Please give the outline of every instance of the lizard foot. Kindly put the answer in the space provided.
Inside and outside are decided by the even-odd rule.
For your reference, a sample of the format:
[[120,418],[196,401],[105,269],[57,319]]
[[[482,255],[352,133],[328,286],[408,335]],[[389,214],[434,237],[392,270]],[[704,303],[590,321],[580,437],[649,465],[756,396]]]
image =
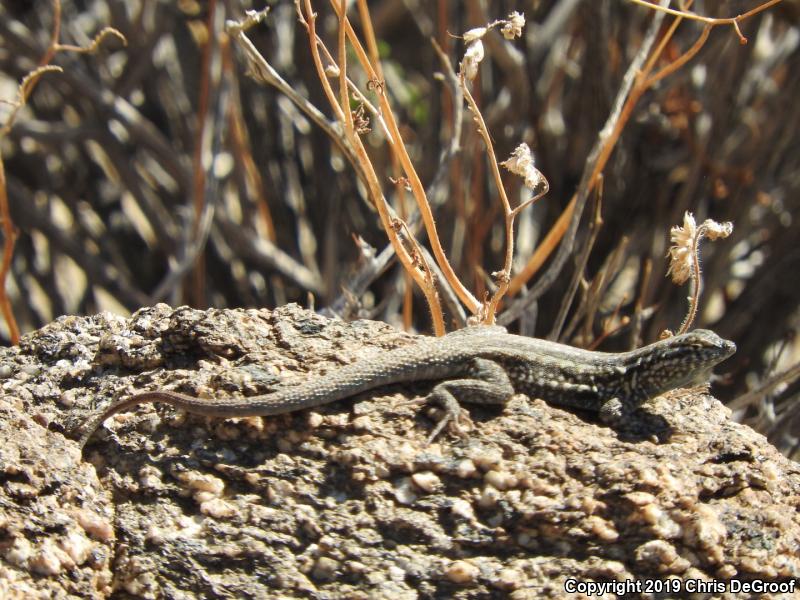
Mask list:
[[459,406],[455,415],[446,408],[443,416],[439,420],[431,433],[426,440],[426,445],[431,444],[447,425],[451,425],[450,429],[456,434],[463,437],[469,431],[473,429],[473,424],[468,412]]
[[432,394],[424,398],[405,400],[400,402],[399,405],[404,406],[421,406],[429,403],[433,401],[439,404],[440,408],[443,412],[442,416],[438,419],[433,430],[426,440],[426,445],[431,444],[445,428],[450,425],[449,429],[454,433],[460,436],[464,435],[474,427],[468,411],[460,406],[458,402],[454,397],[432,393]]
[[440,405],[444,413],[437,423],[433,430],[426,440],[426,445],[431,444],[447,425],[450,424],[452,431],[458,435],[465,435],[467,431],[471,430],[473,426],[471,419],[467,410],[461,407],[457,399],[444,386],[437,386],[426,399],[427,402],[433,401]]

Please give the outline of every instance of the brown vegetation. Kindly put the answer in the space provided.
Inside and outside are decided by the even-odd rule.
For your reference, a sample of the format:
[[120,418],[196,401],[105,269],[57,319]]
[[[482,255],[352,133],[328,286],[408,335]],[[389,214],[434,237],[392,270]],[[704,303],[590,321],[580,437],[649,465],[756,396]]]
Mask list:
[[[5,2],[0,8],[0,98],[14,102],[2,116],[0,199],[4,246],[0,303],[8,339],[63,314],[132,309],[162,300],[199,306],[276,306],[295,299],[350,318],[368,316],[436,332],[462,325],[469,316],[579,345],[621,349],[652,340],[684,318],[686,291],[664,278],[670,229],[687,213],[736,225],[730,237],[703,250],[703,293],[696,322],[736,341],[740,350],[717,389],[785,451],[794,453],[800,412],[789,408],[800,389],[791,365],[798,312],[800,253],[797,246],[799,93],[797,3],[722,1],[706,16],[657,10],[645,2],[588,2],[490,3],[491,15],[478,0],[425,2],[412,12],[396,0],[357,2],[344,20],[340,2],[278,2],[267,15],[247,14],[248,2],[190,1],[141,3],[35,3]],[[526,189],[523,180],[497,168],[523,142],[533,149],[540,187]],[[528,24],[515,41],[503,38],[501,25],[462,40],[455,36],[523,11]],[[476,35],[485,54],[470,82],[458,65]],[[550,192],[534,206],[523,207],[546,188]]]

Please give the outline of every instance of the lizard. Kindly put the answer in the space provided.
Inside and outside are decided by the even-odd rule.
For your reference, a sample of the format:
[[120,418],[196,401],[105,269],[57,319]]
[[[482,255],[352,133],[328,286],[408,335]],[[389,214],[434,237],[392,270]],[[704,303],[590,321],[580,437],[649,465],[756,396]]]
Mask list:
[[440,404],[445,412],[427,439],[430,443],[450,421],[458,425],[468,420],[468,415],[459,402],[503,405],[516,393],[542,399],[552,405],[597,413],[602,421],[611,425],[621,422],[642,403],[667,391],[707,380],[712,368],[735,352],[736,345],[709,330],[699,329],[660,340],[632,351],[616,353],[585,350],[555,342],[508,333],[504,327],[482,325],[469,327],[385,352],[368,360],[360,360],[294,386],[287,386],[272,393],[244,398],[198,398],[167,390],[145,391],[117,400],[89,420],[80,442],[82,448],[107,418],[143,403],[165,403],[194,414],[224,418],[277,415],[320,406],[380,387],[401,382],[438,381],[426,399]]

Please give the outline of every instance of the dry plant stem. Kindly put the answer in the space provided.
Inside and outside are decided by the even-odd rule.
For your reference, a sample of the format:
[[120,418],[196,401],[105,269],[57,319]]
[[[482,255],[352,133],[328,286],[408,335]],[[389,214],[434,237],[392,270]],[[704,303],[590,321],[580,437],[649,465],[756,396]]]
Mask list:
[[2,263],[0,263],[0,308],[8,328],[10,341],[14,345],[19,344],[20,333],[6,290],[6,280],[10,269],[16,237],[16,231],[10,216],[3,159],[0,155],[0,220],[2,224],[4,238]]
[[624,236],[613,250],[604,264],[596,287],[594,293],[589,296],[591,302],[587,312],[587,317],[584,323],[584,333],[585,339],[590,339],[592,332],[592,326],[596,321],[596,315],[600,310],[600,304],[610,286],[619,272],[623,264],[626,250],[630,239]]
[[127,46],[127,40],[121,32],[112,27],[105,27],[97,33],[88,47],[83,47],[59,43],[62,10],[60,0],[53,0],[53,28],[51,34],[51,40],[48,48],[40,61],[40,67],[48,64],[55,54],[60,51],[65,51],[88,54],[94,53],[107,36],[111,36],[115,37],[121,41],[124,46]]
[[[112,143],[110,133],[101,132],[94,137],[98,143],[103,144],[106,152],[118,169],[120,178],[125,188],[129,190],[146,216],[153,229],[156,239],[162,240],[166,251],[171,255],[174,251],[174,247],[178,229],[177,218],[158,197],[153,194],[148,194],[145,185],[136,172],[136,165],[130,163],[129,156],[122,147]],[[182,189],[188,190],[189,180],[187,175],[187,187]],[[146,142],[141,145],[146,147]]]
[[[359,12],[360,22],[364,32],[364,36],[371,61],[374,67],[380,81],[383,81],[383,74],[381,64],[379,58],[379,53],[377,44],[368,7],[366,0],[357,0],[357,7]],[[343,8],[346,2],[342,2]],[[344,7],[341,11],[344,12]]]
[[504,212],[505,220],[505,240],[506,250],[503,268],[498,279],[498,286],[489,303],[484,319],[485,323],[494,324],[496,311],[501,298],[506,292],[509,283],[511,263],[513,259],[513,224],[514,214],[511,209],[509,201],[503,185],[492,142],[481,113],[475,101],[466,84],[465,75],[463,69],[459,76],[460,85],[465,98],[476,122],[478,131],[483,139],[486,146],[486,152]]
[[[604,168],[617,141],[639,98],[645,90],[640,84],[643,78],[641,70],[658,34],[664,15],[663,13],[656,13],[645,35],[640,48],[626,72],[606,123],[599,133],[598,138],[586,162],[585,168],[576,192],[570,222],[560,246],[550,266],[524,297],[517,300],[501,315],[500,324],[507,324],[515,320],[544,293],[548,290],[559,274],[572,249],[585,204],[599,174]],[[662,0],[665,5],[669,0]],[[536,259],[536,253],[532,259]]]
[[459,85],[477,124],[478,131],[483,139],[486,146],[486,152],[501,202],[504,214],[506,252],[503,267],[497,278],[497,288],[493,294],[484,317],[484,322],[493,324],[500,301],[507,291],[510,283],[510,273],[513,260],[514,248],[513,228],[516,215],[549,192],[549,182],[542,175],[543,190],[517,207],[512,211],[502,180],[489,132],[481,112],[466,83],[465,73],[462,71],[459,76]]
[[[665,8],[668,2],[664,1],[659,5],[637,0],[631,0],[659,10],[636,57],[627,71],[615,102],[615,107],[600,134],[599,139],[589,158],[576,195],[559,220],[565,217],[571,218],[568,231],[564,233],[564,242],[549,269],[531,289],[526,297],[514,303],[503,315],[502,322],[508,323],[514,320],[548,289],[560,271],[572,246],[588,192],[594,184],[595,178],[604,167],[639,98],[653,84],[672,73],[694,57],[707,40],[710,26],[736,23],[768,8],[778,2],[768,2],[734,19],[726,20],[698,18],[709,24],[701,33],[697,41],[682,55],[651,77],[652,69],[683,18],[696,18],[692,14]],[[537,271],[550,254],[550,248],[543,243],[520,274],[513,279],[510,285],[510,293],[514,293]],[[677,17],[645,65],[639,70],[658,30],[662,15],[666,12]],[[574,211],[573,202],[578,206]],[[625,101],[629,89],[630,94]]]
[[229,21],[226,26],[229,33],[237,42],[247,57],[252,74],[274,87],[287,97],[327,135],[360,173],[361,167],[354,152],[340,132],[314,105],[297,93],[291,85],[282,78],[258,51],[249,39],[244,33],[247,28],[233,21]]
[[[378,78],[377,84],[383,86],[384,78],[378,48],[366,0],[358,0],[357,5],[359,16],[371,63],[373,64]],[[397,179],[396,190],[396,206],[401,218],[405,221],[408,216],[406,208],[406,197],[405,186],[400,182],[402,169],[396,152],[390,152],[393,176]],[[403,280],[405,285],[403,296],[403,307],[402,312],[404,329],[410,330],[413,325],[413,296],[410,275],[406,273]],[[376,118],[380,121],[382,129],[388,134],[382,115],[375,113]],[[444,283],[443,288],[449,288],[445,279],[439,276],[438,281]],[[346,3],[342,1],[341,13],[346,14]],[[427,266],[434,264],[426,254],[426,259]],[[372,108],[370,104],[364,100],[365,104]]]
[[39,64],[42,66],[48,64],[55,54],[60,36],[61,18],[61,12],[62,12],[60,0],[53,0],[53,25],[50,43],[46,51],[42,57]]
[[580,335],[585,340],[592,339],[592,328],[599,306],[600,301],[618,268],[628,242],[627,238],[623,238],[607,257],[597,274],[589,284],[584,284],[584,289],[581,300],[562,336],[565,340],[571,340],[574,332],[582,323],[583,329]]
[[[59,44],[61,20],[61,0],[53,0],[53,26],[49,45],[39,62],[39,66],[24,76],[18,89],[18,99],[0,132],[0,139],[9,132],[15,121],[18,113],[35,87],[40,76],[46,72],[64,72],[60,67],[48,64],[57,51],[94,52],[106,36],[113,35],[119,38],[123,44],[128,44],[125,38],[118,30],[108,27],[103,29],[97,34],[88,48]],[[4,238],[2,263],[0,263],[0,308],[9,330],[9,336],[12,344],[18,344],[20,336],[19,329],[8,298],[5,285],[7,276],[10,270],[16,238],[16,230],[10,215],[4,167],[2,156],[0,156],[0,219],[2,223]]]
[[745,409],[752,404],[756,403],[762,398],[768,394],[778,386],[784,383],[789,383],[800,377],[800,363],[797,363],[787,369],[771,376],[756,388],[738,397],[727,405],[730,409],[736,411]]
[[[212,75],[213,62],[219,58],[214,56],[218,47],[216,40],[215,23],[217,19],[217,0],[209,0],[206,27],[207,36],[202,51],[198,106],[196,118],[197,128],[194,143],[194,149],[192,161],[192,196],[195,220],[189,237],[197,241],[201,232],[201,217],[208,200],[205,196],[206,176],[203,157],[210,152],[210,140],[206,133],[210,128],[213,132],[213,124],[209,122],[210,109],[209,108],[213,85],[216,93],[219,79]],[[204,292],[205,284],[205,263],[203,253],[199,250],[195,257],[195,263],[191,278],[191,296],[194,306],[205,306]],[[188,248],[183,251],[184,256],[191,254]]]
[[[397,235],[394,222],[389,213],[389,209],[383,196],[380,185],[371,163],[358,135],[350,128],[345,127],[345,133],[350,144],[355,151],[358,162],[362,165],[362,169],[372,202],[378,211],[384,230],[389,238],[401,263],[423,292],[430,308],[434,331],[438,335],[443,335],[445,331],[441,307],[435,287],[428,271],[421,272]],[[343,126],[347,123],[342,108],[339,104],[327,78],[319,52],[318,43],[315,27],[316,15],[312,10],[310,0],[305,0],[306,13],[305,17],[312,56],[320,82],[336,117]],[[347,19],[343,14],[340,18],[346,25]],[[383,93],[378,96],[385,102]]]
[[[366,261],[356,274],[351,277],[348,282],[342,285],[342,293],[324,311],[326,315],[330,314],[340,316],[354,300],[361,297],[366,291],[375,279],[385,272],[395,254],[393,245],[389,243],[375,258]],[[412,223],[409,228],[413,227]]]
[[579,333],[584,343],[593,338],[593,327],[597,315],[605,284],[610,275],[609,263],[611,262],[610,256],[598,274],[591,282],[590,286],[584,299],[585,303],[583,313],[584,314],[582,331]]
[[633,329],[631,337],[631,349],[638,348],[641,344],[641,333],[644,320],[644,311],[645,297],[649,286],[650,278],[652,274],[653,261],[650,257],[643,259],[643,265],[640,270],[640,284],[634,309],[633,322]]
[[[449,167],[452,160],[461,150],[460,144],[463,122],[463,94],[458,77],[454,70],[449,58],[435,39],[431,38],[432,45],[439,58],[443,68],[443,78],[452,95],[452,107],[449,112],[452,116],[452,133],[448,147],[442,151],[436,173],[429,186],[427,196],[436,202],[440,183],[447,180],[450,171]],[[441,186],[443,190],[446,186]]]
[[[642,75],[639,80],[644,79],[644,75],[650,73],[654,67],[656,62],[672,39],[679,25],[682,23],[683,19],[679,17],[672,20],[666,31],[646,62],[642,70]],[[695,0],[686,0],[683,8],[689,9]],[[672,63],[666,67],[669,68]]]
[[[0,309],[9,331],[9,339],[13,345],[18,345],[20,337],[20,332],[6,289],[6,282],[11,266],[16,238],[16,228],[10,214],[4,165],[1,153],[0,156],[0,221],[2,225],[4,240],[2,262],[0,262]],[[10,114],[0,132],[0,139],[9,132],[21,107],[25,105],[28,97],[33,90],[39,77],[45,72],[54,71],[61,71],[60,67],[44,65],[39,67],[25,76],[18,87],[18,97]]]
[[[393,218],[392,229],[396,231],[402,230],[405,235],[405,242],[411,249],[410,255],[413,261],[421,270],[420,276],[421,288],[428,300],[437,336],[444,333],[443,315],[440,304],[434,276],[422,250],[413,234],[408,228],[404,220]],[[363,150],[359,135],[355,129],[347,95],[345,34],[346,28],[346,0],[341,0],[338,13],[340,22],[338,35],[339,45],[339,76],[341,101],[346,120],[344,124],[349,137],[354,140],[357,151]],[[411,315],[411,306],[410,299],[407,295],[404,304],[404,319],[410,325]],[[385,208],[388,214],[390,210],[385,203],[385,198],[381,195],[378,203]],[[384,89],[375,90],[382,95]],[[406,270],[407,277],[412,273]],[[363,157],[368,160],[365,151]],[[397,154],[393,152],[395,159]]]
[[8,134],[16,120],[17,115],[19,111],[27,103],[27,99],[30,95],[38,82],[41,75],[48,72],[63,72],[63,68],[53,65],[43,65],[26,74],[21,81],[18,89],[17,100],[12,102],[8,101],[3,101],[4,104],[9,104],[13,106],[12,110],[6,120],[6,122],[0,130],[0,138]]
[[95,53],[100,45],[106,37],[114,37],[122,42],[124,46],[127,46],[127,41],[123,34],[114,28],[112,27],[105,27],[95,36],[89,46],[83,47],[66,44],[55,44],[55,51],[67,51],[76,53],[89,54]]
[[[430,272],[430,267],[424,263],[423,255],[417,250],[414,253],[420,266],[423,268],[423,273],[419,273],[415,270],[409,269],[402,254],[398,253],[400,259],[420,286],[423,292],[428,300],[434,320],[434,328],[438,336],[444,332],[441,308],[436,291],[434,282]],[[387,120],[390,132],[390,140],[399,139],[400,154],[396,151],[398,147],[397,143],[390,143],[395,155],[399,155],[402,163],[402,156],[404,152],[407,159],[408,158],[403,145],[392,114],[391,109],[386,100],[385,93],[381,86],[376,91],[382,104],[382,109],[387,116]],[[361,63],[372,79],[374,79],[378,76],[369,63],[357,39],[353,36],[350,41],[355,47],[358,55],[367,64]],[[372,172],[372,168],[355,131],[351,129],[348,136],[355,140],[352,145],[356,146],[356,153],[362,153],[365,160],[365,169],[367,164]],[[384,222],[383,213],[388,214],[388,209],[385,205],[385,200],[382,195],[379,195],[378,210],[388,234],[391,225]],[[348,34],[352,34],[352,29],[349,24],[343,11],[337,9],[337,13],[344,25]],[[309,36],[317,40],[321,46],[321,43],[316,36],[311,19],[307,19],[307,26],[309,29]],[[410,236],[409,241],[418,248],[416,241]],[[310,13],[309,3],[306,1],[306,10]],[[340,75],[345,70],[340,67]],[[441,322],[441,328],[436,324]],[[375,177],[373,170],[371,177]],[[323,82],[324,88],[327,82]],[[393,238],[390,233],[390,240]],[[396,246],[394,240],[392,244]],[[330,93],[329,98],[333,95]],[[377,186],[377,178],[375,182]],[[410,166],[410,159],[408,162]]]
[[[372,114],[375,120],[380,126],[386,138],[391,140],[391,136],[381,113],[369,100],[361,91],[355,83],[345,74],[345,77],[349,91]],[[330,66],[338,69],[337,60],[333,58],[329,51],[319,36],[317,36],[317,40],[318,46]],[[305,17],[300,13],[301,24],[307,29],[308,25],[305,21]],[[379,65],[375,72],[380,72]]]
[[[431,40],[443,66],[444,80],[452,93],[453,134],[450,138],[450,143],[441,153],[437,170],[426,192],[427,197],[435,200],[447,187],[449,168],[452,161],[460,151],[460,143],[463,118],[463,97],[457,76],[447,56],[441,49],[436,41]],[[374,280],[384,272],[394,254],[394,247],[390,242],[374,259],[366,262],[343,288],[343,292],[329,307],[331,314],[340,315],[352,301],[353,297],[361,297]],[[426,252],[425,256],[435,273],[444,302],[459,325],[466,324],[466,315],[457,297],[435,264],[435,260]],[[416,233],[420,225],[419,215],[415,214],[406,226],[412,233]]]
[[[705,45],[712,27],[711,25],[707,25],[702,31],[700,35],[693,45],[677,58],[653,75],[645,79],[641,83],[642,89],[649,89],[657,82],[676,71],[694,57],[701,48]],[[654,67],[656,62],[663,52],[672,38],[683,19],[679,17],[673,20],[664,36],[646,64],[643,70],[643,74],[647,74],[651,72]],[[688,0],[686,4],[686,8],[690,8],[694,0]]]
[[[630,317],[624,315],[617,327],[610,330],[604,330],[602,334],[595,339],[587,349],[590,350],[594,350],[601,345],[604,340],[620,331],[630,323]],[[612,318],[616,316],[621,307],[621,303],[615,310]],[[623,301],[627,299],[628,298],[624,298]]]
[[347,67],[345,43],[345,29],[343,21],[346,10],[346,0],[340,0],[339,28],[338,29],[338,62],[340,103],[345,119],[344,123],[347,130],[352,135],[356,134],[354,126],[352,111],[350,109],[350,100],[348,95],[347,76]]
[[43,66],[48,64],[57,52],[62,51],[67,51],[76,53],[91,54],[96,52],[98,47],[107,37],[112,36],[120,40],[123,45],[127,47],[127,40],[121,32],[112,27],[105,27],[96,34],[89,46],[85,47],[59,43],[62,11],[60,0],[53,0],[53,26],[50,43],[47,50],[40,60],[39,65]]
[[450,319],[457,329],[461,328],[467,325],[467,315],[453,290],[444,280],[444,276],[428,250],[424,246],[420,246],[419,250],[423,255],[427,263],[430,267],[439,285],[441,299],[444,305],[448,310]]
[[[461,300],[472,314],[477,314],[481,308],[481,304],[458,279],[444,252],[439,239],[431,209],[421,182],[408,154],[386,94],[382,87],[376,90],[382,112],[389,130],[392,150],[398,157],[408,180],[423,221],[434,255],[447,280]],[[345,15],[341,14],[340,18],[345,22],[346,32],[361,66],[366,72],[368,77],[373,80],[377,79],[378,75],[369,60],[362,46]],[[340,12],[335,0],[330,0],[338,16]],[[308,12],[310,13],[310,0],[305,0]]]
[[748,39],[744,37],[739,28],[739,23],[754,15],[779,3],[782,0],[770,0],[760,5],[753,9],[735,17],[721,18],[715,18],[703,16],[689,11],[673,9],[663,6],[655,4],[647,0],[629,0],[633,3],[674,16],[703,22],[710,26],[731,25],[734,29],[741,43],[746,44]]
[[645,88],[651,87],[658,81],[676,71],[694,57],[697,53],[705,44],[709,36],[711,30],[711,26],[706,26],[702,31],[700,35],[693,45],[685,52],[671,63],[663,68],[654,75],[648,78],[643,84]]
[[[265,191],[263,180],[254,160],[242,113],[241,99],[238,92],[238,85],[231,85],[231,101],[228,115],[231,144],[236,159],[234,163],[237,167],[241,167],[247,183],[246,188],[249,192],[259,214],[263,234],[270,242],[275,242],[276,238],[274,223]],[[223,54],[226,72],[234,73],[233,59],[231,47],[227,45]]]
[[584,248],[575,265],[575,272],[568,288],[562,300],[555,322],[547,339],[552,340],[558,340],[565,322],[567,313],[572,303],[585,269],[590,254],[603,223],[602,216],[602,194],[603,186],[601,177],[595,197],[594,217],[590,226],[589,235]]
[[[366,0],[358,0],[357,5],[371,63],[374,67],[378,79],[371,82],[375,85],[384,86],[384,77],[380,61],[378,48]],[[392,171],[396,180],[397,208],[402,219],[408,219],[405,200],[405,187],[401,181],[401,167],[396,153],[391,152],[390,157],[392,165]],[[379,122],[386,138],[390,138],[388,129],[382,115],[366,98],[354,84],[350,83],[352,90],[357,94],[359,99],[370,111]],[[404,321],[406,328],[410,328],[410,319],[412,313],[410,303],[413,297],[408,289],[405,295],[406,299],[404,306]],[[342,2],[341,13],[345,14],[345,2]],[[406,284],[410,283],[410,278],[406,276]]]
[[[366,176],[355,152],[335,123],[329,121],[325,115],[305,98],[298,94],[290,84],[283,79],[258,51],[244,32],[252,26],[261,21],[267,13],[266,9],[255,18],[249,18],[239,22],[229,20],[226,24],[226,32],[236,40],[248,59],[249,74],[254,78],[273,86],[289,99],[324,132],[338,148],[353,167],[362,181],[366,181]],[[377,114],[376,109],[361,96],[359,96],[370,111]],[[356,89],[351,83],[351,91]],[[331,57],[331,64],[335,63]]]
[[701,225],[697,229],[692,248],[692,272],[691,276],[692,286],[692,294],[689,300],[689,309],[679,329],[678,334],[682,334],[689,330],[695,319],[698,309],[700,295],[702,291],[702,275],[699,260],[699,245],[707,230],[707,226]]
[[[776,363],[785,349],[785,345],[789,340],[784,338],[763,372],[772,375],[755,388],[742,395],[745,403],[737,410],[728,405],[736,414],[732,417],[740,422],[744,422],[760,431],[764,431],[768,439],[775,439],[775,435],[783,436],[789,428],[791,442],[795,444],[800,442],[795,434],[797,430],[793,422],[798,419],[798,413],[792,410],[791,399],[796,396],[792,389],[798,386],[791,386],[791,381],[796,375],[792,372],[796,368],[800,369],[800,364],[796,364],[787,371],[776,375],[775,370]],[[773,393],[774,386],[781,385],[773,378],[782,379],[788,376],[787,383],[777,395]],[[781,398],[786,392],[789,402],[781,402]],[[764,383],[775,384],[766,386],[767,389],[760,389],[765,387]],[[742,401],[741,396],[734,401]],[[784,410],[778,409],[782,403]],[[752,416],[746,414],[755,412]],[[756,410],[751,411],[750,407]]]

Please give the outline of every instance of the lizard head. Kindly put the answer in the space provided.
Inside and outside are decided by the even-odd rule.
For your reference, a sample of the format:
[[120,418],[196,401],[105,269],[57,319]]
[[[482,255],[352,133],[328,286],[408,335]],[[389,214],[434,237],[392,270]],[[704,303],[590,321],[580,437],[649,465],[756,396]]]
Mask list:
[[631,353],[631,357],[635,359],[628,370],[628,386],[642,397],[651,398],[675,388],[697,385],[707,381],[713,367],[733,354],[736,350],[736,345],[709,330],[698,329],[693,331],[662,340]]

